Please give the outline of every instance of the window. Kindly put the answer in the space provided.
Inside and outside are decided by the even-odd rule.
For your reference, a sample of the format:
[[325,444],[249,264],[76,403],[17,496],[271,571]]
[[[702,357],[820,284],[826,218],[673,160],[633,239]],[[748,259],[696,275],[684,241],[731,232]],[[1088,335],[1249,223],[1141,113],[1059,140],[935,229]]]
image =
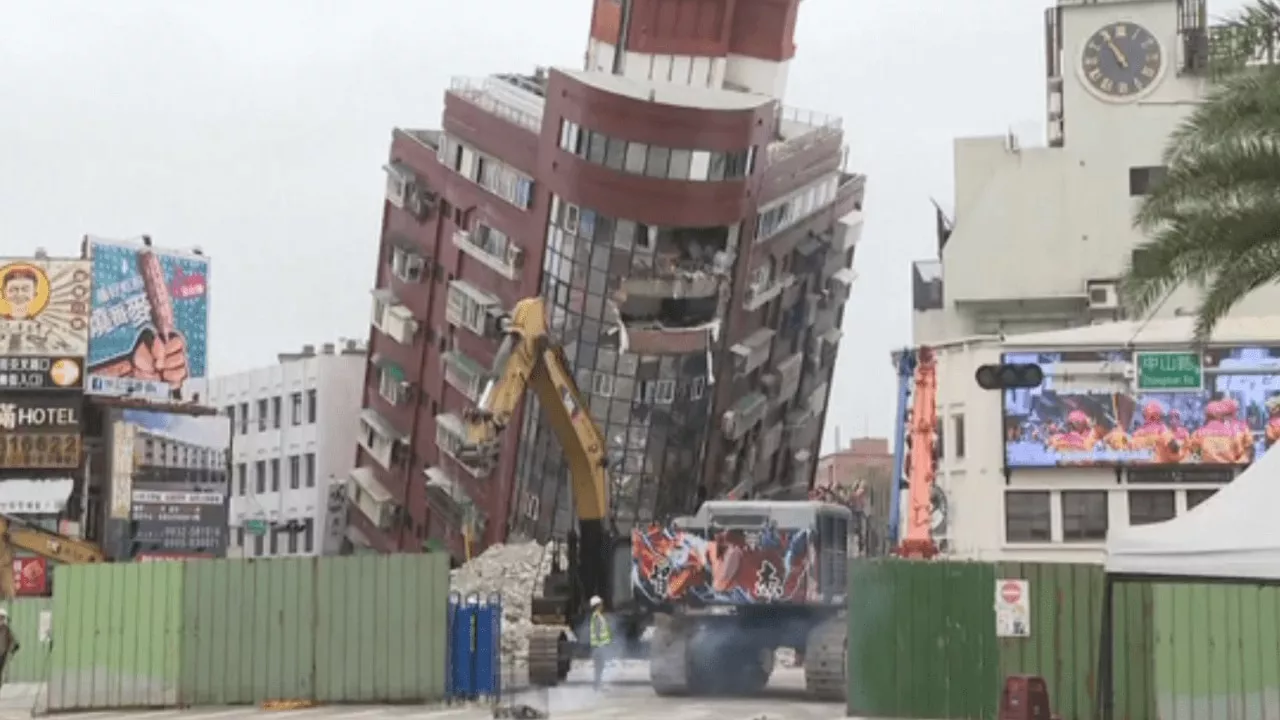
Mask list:
[[676,384],[674,380],[650,380],[641,383],[641,398],[644,402],[652,404],[671,404],[674,400]]
[[462,280],[455,280],[450,283],[447,295],[446,321],[452,325],[463,327],[480,336],[485,336],[487,328],[486,317],[488,309],[498,305],[497,299]]
[[260,557],[264,554],[264,539],[262,535],[254,535],[254,544],[253,555]]
[[260,494],[266,492],[266,485],[267,467],[265,461],[257,461],[255,464],[255,484],[256,492]]
[[496,259],[505,260],[510,240],[506,234],[486,224],[476,222],[470,235],[471,244]]
[[1173,519],[1176,515],[1175,491],[1170,490],[1166,491],[1154,490],[1143,490],[1128,492],[1129,516],[1130,525],[1144,525]]
[[236,545],[243,548],[244,544],[245,531],[243,527],[236,528]]
[[616,139],[610,139],[607,146],[604,164],[609,168],[613,170],[619,171],[623,170],[625,164],[627,143],[624,141]]
[[650,147],[646,162],[645,175],[649,177],[659,178],[663,178],[667,177],[670,157],[670,149],[662,147]]
[[705,393],[706,379],[702,377],[694,377],[690,384],[689,393],[691,400],[697,400],[702,398]]
[[1108,524],[1108,497],[1106,491],[1063,491],[1061,495],[1063,530],[1063,542],[1093,542],[1105,540]]
[[318,412],[318,395],[316,389],[307,390],[307,424],[313,424],[317,422]]
[[228,405],[223,410],[223,415],[229,418],[229,422],[232,428],[235,426],[235,405]]
[[421,256],[395,246],[391,253],[391,271],[400,280],[404,282],[420,282],[424,274],[425,266],[425,260]]
[[249,408],[248,402],[240,404],[239,412],[240,424],[240,432],[242,435],[248,433]]
[[605,160],[608,140],[606,136],[597,132],[590,132],[588,137],[587,160],[592,163],[603,164]]
[[303,401],[301,393],[292,393],[290,397],[291,405],[291,422],[293,426],[298,426],[302,424]]
[[1216,494],[1217,490],[1186,490],[1186,502],[1187,510],[1190,510],[1197,506]]
[[247,473],[248,475],[247,463],[238,463],[237,468],[238,494],[242,496],[247,495]]
[[712,152],[710,156],[710,160],[708,176],[709,181],[724,181],[727,167],[727,158],[725,153],[719,152]]
[[298,533],[291,528],[288,532],[288,552],[295,555],[298,551]]
[[273,529],[270,534],[270,555],[276,555],[279,553],[279,530]]
[[561,149],[572,152],[573,148],[573,141],[576,128],[575,124],[562,118],[560,126],[560,132],[559,145]]
[[304,520],[303,537],[303,551],[310,554],[313,550],[314,534],[314,522],[312,518],[308,518]]
[[963,459],[965,456],[965,420],[963,415],[953,416],[953,431],[952,435],[953,445],[953,451],[955,459]]
[[271,399],[272,409],[272,428],[277,429],[281,428],[282,418],[282,398],[278,396]]
[[1007,543],[1051,542],[1051,529],[1050,492],[1040,492],[1010,491],[1005,493],[1005,513],[1006,539]]
[[378,368],[379,386],[379,395],[391,405],[401,405],[407,398],[407,383],[403,382],[398,374],[390,371],[387,367]]
[[648,151],[648,147],[646,144],[632,142],[627,145],[625,164],[625,170],[630,173],[637,174],[643,174],[645,170]]
[[1129,174],[1129,192],[1131,197],[1147,196],[1154,188],[1167,174],[1167,167],[1161,166],[1130,167]]
[[460,392],[473,402],[477,401],[483,388],[484,368],[477,362],[458,352],[444,354],[442,359],[444,366],[444,380],[452,387]]
[[265,398],[257,401],[258,427],[258,432],[263,432],[267,430],[268,424],[268,402]]
[[315,487],[316,479],[316,457],[314,453],[307,453],[304,457],[304,472],[305,484],[307,488],[311,488]]
[[301,477],[300,456],[289,456],[289,481],[291,489],[299,489],[301,482]]
[[596,372],[592,374],[591,387],[591,393],[599,397],[612,397],[614,390],[614,378],[610,373]]
[[682,180],[690,180],[690,168],[692,160],[692,150],[673,149],[671,151],[668,175],[671,179]]
[[279,492],[280,488],[281,474],[281,464],[279,459],[275,458],[270,461],[271,477],[271,492]]
[[709,176],[710,162],[710,152],[696,150],[691,152],[689,179],[693,181],[707,181]]

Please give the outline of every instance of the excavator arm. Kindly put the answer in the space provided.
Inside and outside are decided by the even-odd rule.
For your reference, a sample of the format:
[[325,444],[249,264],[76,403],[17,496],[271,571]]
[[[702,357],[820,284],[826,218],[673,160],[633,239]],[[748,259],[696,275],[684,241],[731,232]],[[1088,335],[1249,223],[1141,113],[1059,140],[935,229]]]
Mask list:
[[937,386],[935,357],[932,348],[921,347],[917,351],[909,430],[910,438],[910,464],[908,474],[908,511],[906,531],[898,551],[901,556],[913,559],[929,559],[938,554],[938,548],[932,536],[932,520],[933,514],[932,495],[936,472],[935,451],[937,440]]
[[14,579],[11,570],[14,558],[13,552],[15,548],[27,551],[61,564],[86,564],[103,562],[106,557],[96,545],[87,541],[74,539],[29,524],[7,515],[0,515],[0,593],[6,599],[12,599],[15,594]]

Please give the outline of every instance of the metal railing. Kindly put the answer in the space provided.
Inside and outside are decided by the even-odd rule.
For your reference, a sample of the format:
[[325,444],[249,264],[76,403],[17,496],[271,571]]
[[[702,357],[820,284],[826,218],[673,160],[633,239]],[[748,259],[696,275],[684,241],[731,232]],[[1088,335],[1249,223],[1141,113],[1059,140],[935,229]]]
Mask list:
[[767,150],[767,154],[769,162],[777,162],[842,132],[843,120],[838,116],[792,107],[780,106],[776,115],[776,121],[780,132],[784,124],[795,124],[805,126],[808,130],[770,145]]
[[[468,78],[459,77],[451,79],[449,93],[507,121],[535,132],[540,132],[542,121],[541,116],[516,107],[498,97],[487,85],[485,81]],[[517,93],[522,90],[513,86],[512,90]]]

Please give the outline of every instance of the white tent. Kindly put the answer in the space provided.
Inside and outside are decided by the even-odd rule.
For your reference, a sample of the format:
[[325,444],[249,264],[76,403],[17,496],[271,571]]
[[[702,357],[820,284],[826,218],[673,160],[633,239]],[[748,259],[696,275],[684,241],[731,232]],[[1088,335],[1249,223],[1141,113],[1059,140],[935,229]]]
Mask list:
[[1185,514],[1165,522],[1126,528],[1108,533],[1106,572],[1123,575],[1146,575],[1192,578],[1196,577],[1270,581],[1280,580],[1280,524],[1275,516],[1280,504],[1280,451],[1266,453],[1223,489]]

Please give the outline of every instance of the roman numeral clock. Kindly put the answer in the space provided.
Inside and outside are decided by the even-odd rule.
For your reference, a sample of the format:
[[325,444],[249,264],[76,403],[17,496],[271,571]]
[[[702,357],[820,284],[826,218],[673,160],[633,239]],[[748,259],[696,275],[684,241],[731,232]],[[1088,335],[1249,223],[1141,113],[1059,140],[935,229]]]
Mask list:
[[1080,75],[1087,89],[1097,97],[1108,102],[1129,102],[1140,98],[1152,90],[1161,78],[1165,67],[1164,52],[1158,39],[1144,27],[1134,22],[1119,21],[1107,24],[1092,34],[1085,42],[1080,59]]

